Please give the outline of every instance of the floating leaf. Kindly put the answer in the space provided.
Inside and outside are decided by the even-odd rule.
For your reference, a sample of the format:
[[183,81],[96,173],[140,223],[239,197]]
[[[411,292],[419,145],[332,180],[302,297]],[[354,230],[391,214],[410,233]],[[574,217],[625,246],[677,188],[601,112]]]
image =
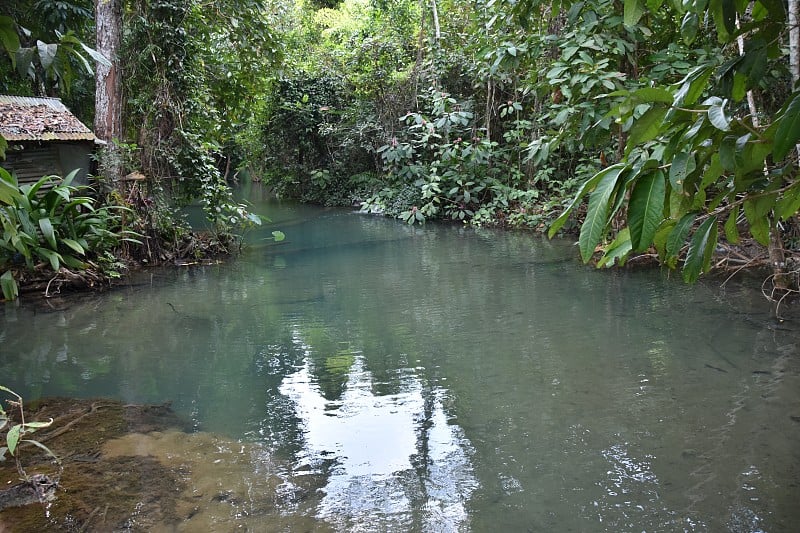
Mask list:
[[280,242],[284,240],[286,235],[282,232],[277,230],[272,232],[272,235],[275,241],[276,242]]

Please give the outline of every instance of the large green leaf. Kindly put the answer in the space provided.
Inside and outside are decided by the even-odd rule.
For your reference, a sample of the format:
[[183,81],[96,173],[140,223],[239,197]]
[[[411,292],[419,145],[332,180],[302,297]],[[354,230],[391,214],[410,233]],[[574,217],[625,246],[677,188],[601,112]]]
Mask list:
[[722,100],[721,102],[714,103],[709,107],[708,112],[709,121],[718,129],[722,131],[728,131],[730,128],[730,119],[726,116],[725,111],[726,100]]
[[699,27],[699,17],[696,13],[689,11],[684,16],[682,21],[680,30],[682,39],[686,45],[690,45],[695,39],[697,35]]
[[631,128],[626,149],[626,153],[630,152],[634,146],[647,142],[655,138],[661,133],[664,122],[664,117],[670,109],[660,106],[649,108],[634,124]]
[[36,254],[48,260],[53,270],[57,272],[59,270],[62,258],[60,254],[49,249],[40,247],[37,247],[35,250]]
[[630,228],[630,238],[633,249],[638,252],[646,249],[653,240],[655,233],[663,219],[663,213],[666,187],[663,171],[657,170],[638,179],[631,193],[628,210],[628,224]]
[[684,281],[688,283],[693,283],[699,278],[700,274],[708,271],[714,251],[716,247],[718,237],[717,230],[717,218],[712,216],[704,221],[697,230],[692,237],[687,255],[682,271]]
[[797,213],[800,208],[800,181],[798,181],[782,194],[780,198],[776,201],[775,210],[776,216],[781,220],[787,220]]
[[4,203],[8,205],[13,205],[18,200],[21,195],[17,186],[17,183],[13,176],[4,169],[0,167],[0,203]]
[[707,65],[703,65],[696,68],[690,72],[681,80],[679,89],[676,91],[673,103],[674,107],[688,106],[693,105],[703,94],[708,88],[708,81],[713,73],[713,69]]
[[632,248],[629,228],[623,228],[618,234],[612,243],[604,250],[604,254],[597,264],[598,268],[605,267],[611,267],[616,263],[621,266],[624,265],[626,259]]
[[724,226],[725,233],[727,241],[733,244],[738,244],[740,239],[737,224],[740,209],[738,204],[736,205],[731,212]]
[[[769,209],[764,209],[765,204],[757,199],[748,199],[743,204],[744,210],[750,229],[750,233],[756,241],[765,246],[768,246],[770,241],[770,230],[771,224],[769,216]],[[774,195],[770,195],[766,198],[772,197]]]
[[773,154],[773,160],[779,161],[785,158],[791,148],[797,144],[798,139],[800,139],[800,92],[794,92],[780,119],[780,123],[774,137]]
[[21,425],[14,425],[8,432],[6,436],[6,444],[8,448],[9,453],[13,456],[15,452],[20,436],[21,431],[22,429]]
[[58,51],[58,44],[54,43],[45,43],[41,41],[37,41],[37,49],[40,61],[42,66],[46,71],[50,69],[54,62]]
[[56,241],[54,229],[50,219],[46,217],[39,219],[38,223],[43,235],[53,250],[57,250],[58,246]]
[[0,275],[0,286],[4,299],[9,300],[15,300],[18,296],[18,286],[11,271],[9,270]]
[[33,72],[33,60],[35,55],[33,47],[19,47],[15,54],[15,59],[17,71],[21,77],[25,77],[29,75],[29,72]]
[[736,29],[736,8],[734,0],[711,0],[709,4],[709,10],[714,20],[717,31],[718,39],[720,43],[728,43]]
[[645,11],[645,4],[644,0],[625,0],[623,12],[624,18],[624,24],[628,26],[632,26],[636,24],[644,13]]
[[668,264],[674,268],[675,262],[670,260],[677,258],[680,251],[684,244],[696,217],[696,213],[689,213],[680,218],[667,238],[665,250],[665,254]]
[[687,176],[693,172],[696,168],[696,162],[693,154],[684,152],[679,152],[674,157],[670,167],[669,178],[672,188],[678,192],[682,192],[684,183]]
[[583,262],[588,262],[591,258],[598,243],[604,233],[613,193],[617,185],[619,176],[625,167],[618,166],[605,169],[610,171],[605,173],[595,189],[590,195],[589,204],[586,218],[581,227],[579,239],[579,248]]
[[70,248],[81,255],[85,255],[85,250],[83,246],[75,240],[67,238],[62,238],[61,241]]
[[7,16],[0,16],[0,42],[12,61],[12,68],[15,68],[15,53],[20,47],[19,35],[17,33],[13,19]]
[[665,89],[656,87],[643,87],[632,92],[631,94],[635,100],[645,103],[657,103],[672,104],[674,99],[673,93]]
[[557,219],[553,221],[548,231],[548,236],[551,238],[561,229],[568,219],[572,211],[579,205],[586,193],[594,188],[599,181],[609,172],[615,171],[617,169],[621,170],[625,165],[618,163],[600,171],[583,183],[578,190],[570,203],[567,207]]

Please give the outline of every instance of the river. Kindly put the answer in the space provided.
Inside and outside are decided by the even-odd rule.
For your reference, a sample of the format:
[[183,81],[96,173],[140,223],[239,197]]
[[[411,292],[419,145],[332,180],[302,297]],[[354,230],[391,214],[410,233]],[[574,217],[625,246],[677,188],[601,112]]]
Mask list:
[[[128,285],[100,295],[73,296],[54,304],[8,304],[0,308],[0,382],[31,400],[40,396],[111,397],[130,403],[169,402],[197,433],[217,435],[258,448],[285,480],[284,492],[306,476],[315,489],[279,505],[281,514],[311,520],[311,529],[345,531],[791,531],[800,521],[800,336],[798,313],[785,305],[782,320],[775,319],[754,278],[704,282],[691,287],[659,270],[597,270],[580,264],[572,240],[546,240],[530,234],[430,224],[411,227],[398,221],[341,210],[275,203],[255,195],[253,208],[270,216],[272,223],[247,235],[248,245],[241,257],[231,263],[142,272]],[[260,517],[241,512],[263,497],[254,481],[245,496],[232,501],[227,531],[240,519],[259,531]],[[274,228],[287,234],[283,243],[269,239]]]

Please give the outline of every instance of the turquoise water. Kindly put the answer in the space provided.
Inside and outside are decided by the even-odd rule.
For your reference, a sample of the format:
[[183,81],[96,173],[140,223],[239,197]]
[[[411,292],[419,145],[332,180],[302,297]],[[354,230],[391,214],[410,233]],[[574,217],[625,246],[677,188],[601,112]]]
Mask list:
[[[273,224],[247,236],[250,244],[239,261],[225,264],[143,272],[126,287],[106,293],[0,308],[0,381],[30,399],[40,396],[109,396],[132,402],[169,402],[195,429],[258,445],[274,460],[289,489],[301,478],[313,479],[314,490],[281,508],[283,513],[313,518],[321,530],[357,531],[791,531],[800,520],[800,330],[796,311],[783,307],[784,321],[774,319],[754,280],[688,287],[658,271],[597,271],[579,263],[571,240],[543,240],[529,234],[433,225],[418,227],[342,210],[275,204],[256,199],[255,208],[270,215]],[[282,244],[268,240],[273,228],[288,235]],[[249,517],[248,526],[258,531],[259,518]]]

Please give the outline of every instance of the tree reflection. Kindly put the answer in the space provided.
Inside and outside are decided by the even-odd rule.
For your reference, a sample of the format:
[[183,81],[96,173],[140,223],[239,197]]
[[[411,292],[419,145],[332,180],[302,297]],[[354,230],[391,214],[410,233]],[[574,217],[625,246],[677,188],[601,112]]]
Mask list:
[[[417,530],[428,530],[432,527],[456,530],[467,525],[468,518],[466,505],[477,484],[471,465],[471,446],[458,426],[450,424],[443,407],[444,389],[426,386],[418,375],[408,369],[397,370],[394,394],[375,394],[376,383],[373,374],[366,368],[363,353],[351,353],[346,372],[343,364],[335,370],[346,379],[341,394],[334,398],[327,397],[317,373],[319,359],[309,353],[302,367],[285,377],[280,387],[281,394],[290,399],[302,431],[302,442],[295,458],[295,471],[326,476],[327,480],[316,510],[317,516],[346,528],[385,529],[389,525]],[[329,368],[321,376],[330,379]]]

